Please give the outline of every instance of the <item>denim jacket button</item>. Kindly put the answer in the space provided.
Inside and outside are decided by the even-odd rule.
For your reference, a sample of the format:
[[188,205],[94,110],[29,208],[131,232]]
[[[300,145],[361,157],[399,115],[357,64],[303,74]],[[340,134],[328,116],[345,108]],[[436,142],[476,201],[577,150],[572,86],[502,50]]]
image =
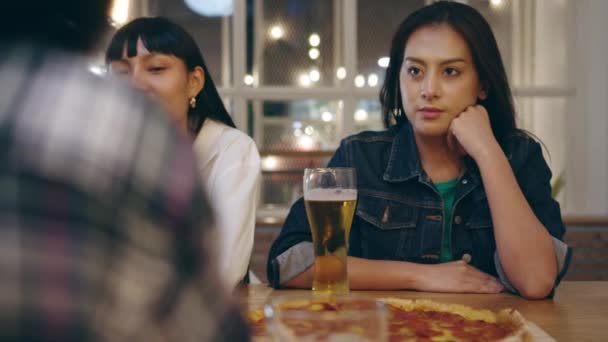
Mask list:
[[466,262],[466,263],[470,263],[472,259],[472,256],[468,253],[466,253],[462,255],[462,260]]
[[468,182],[468,180],[467,179],[463,179],[462,182],[462,184],[466,185]]
[[460,216],[456,216],[454,219],[454,223],[457,224],[461,224],[462,220]]
[[387,222],[388,224],[389,217],[389,213],[390,211],[389,206],[386,206],[382,217],[382,223],[386,224]]
[[442,215],[428,215],[427,214],[426,219],[433,221],[441,221],[443,217]]

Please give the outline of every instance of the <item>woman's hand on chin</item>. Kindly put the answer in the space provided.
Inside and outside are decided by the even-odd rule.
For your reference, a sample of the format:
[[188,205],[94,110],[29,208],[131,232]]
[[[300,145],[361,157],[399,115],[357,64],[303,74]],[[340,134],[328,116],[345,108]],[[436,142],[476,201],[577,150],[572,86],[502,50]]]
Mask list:
[[462,155],[468,154],[477,161],[487,155],[491,155],[497,151],[496,148],[500,149],[492,130],[487,110],[482,105],[471,105],[453,119],[448,130],[448,145],[453,150]]

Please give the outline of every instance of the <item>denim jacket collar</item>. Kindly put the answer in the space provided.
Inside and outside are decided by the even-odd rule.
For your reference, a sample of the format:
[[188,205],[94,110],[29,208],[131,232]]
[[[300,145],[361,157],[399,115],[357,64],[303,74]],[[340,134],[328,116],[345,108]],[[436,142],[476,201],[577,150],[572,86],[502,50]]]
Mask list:
[[401,182],[423,174],[422,168],[420,164],[419,156],[412,129],[410,123],[404,123],[401,128],[397,129],[396,134],[391,147],[390,155],[387,167],[383,176],[383,179],[388,182]]
[[[426,173],[422,168],[412,127],[409,123],[406,123],[396,130],[390,153],[388,164],[383,175],[383,179],[388,182],[403,182],[418,176],[419,179],[426,178]],[[481,177],[477,165],[471,157],[466,156],[464,161],[465,167],[465,172],[463,176],[474,184],[481,184]]]

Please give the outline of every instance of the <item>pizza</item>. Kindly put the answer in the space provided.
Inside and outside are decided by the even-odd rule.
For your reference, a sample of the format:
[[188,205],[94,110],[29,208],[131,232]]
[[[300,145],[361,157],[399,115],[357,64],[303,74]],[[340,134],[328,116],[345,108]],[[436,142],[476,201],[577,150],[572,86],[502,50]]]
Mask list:
[[[500,341],[504,342],[531,341],[531,335],[524,319],[519,312],[513,309],[504,309],[498,312],[474,308],[457,304],[446,304],[429,300],[412,300],[396,298],[383,298],[379,300],[385,303],[388,313],[388,333],[390,342],[431,341]],[[282,309],[305,310],[321,314],[326,312],[343,310],[344,303],[318,299],[311,299],[305,300],[299,299],[281,303]],[[254,337],[266,336],[266,319],[262,309],[249,312],[249,319]],[[294,321],[288,323],[296,336],[305,336],[307,331],[315,330],[317,332],[326,326],[315,326],[315,322]],[[368,322],[360,322],[349,328],[354,332],[358,332],[364,335]],[[359,305],[352,301],[349,305]]]
[[412,300],[392,298],[379,299],[388,305],[389,313],[389,341],[500,341],[504,342],[531,341],[531,335],[527,328],[525,321],[519,312],[513,309],[504,309],[496,313],[490,310],[474,309],[467,306],[456,304],[446,304],[428,300]]

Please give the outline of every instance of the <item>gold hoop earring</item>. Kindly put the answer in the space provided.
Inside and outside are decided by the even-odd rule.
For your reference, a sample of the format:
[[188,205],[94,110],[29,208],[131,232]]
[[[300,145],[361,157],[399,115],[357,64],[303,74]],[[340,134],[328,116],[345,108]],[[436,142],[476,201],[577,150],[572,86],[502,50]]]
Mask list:
[[189,101],[189,104],[192,109],[194,109],[196,106],[196,102],[197,102],[195,97],[191,97]]

